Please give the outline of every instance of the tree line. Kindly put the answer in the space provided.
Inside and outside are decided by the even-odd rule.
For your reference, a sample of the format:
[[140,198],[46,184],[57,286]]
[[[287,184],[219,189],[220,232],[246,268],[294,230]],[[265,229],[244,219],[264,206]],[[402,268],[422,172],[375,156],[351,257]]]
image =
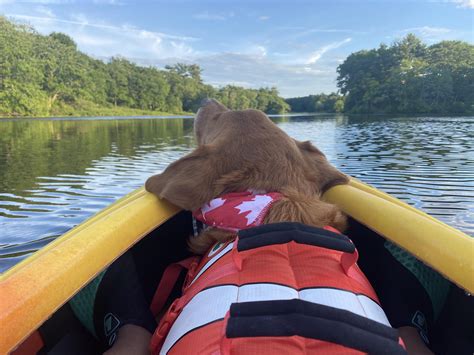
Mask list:
[[279,94],[276,88],[245,89],[241,87],[230,85],[217,89],[203,82],[201,68],[197,65],[178,64],[167,66],[162,70],[152,67],[139,66],[124,58],[116,57],[106,62],[92,58],[78,50],[75,42],[67,35],[60,33],[52,33],[47,36],[41,35],[28,25],[15,23],[0,15],[0,115],[41,116],[69,113],[73,114],[82,110],[101,112],[101,108],[130,108],[163,113],[195,112],[204,98],[215,97],[232,109],[255,108],[271,113],[283,113],[289,111],[289,106]]
[[339,93],[312,95],[285,100],[294,112],[335,112],[358,113],[403,113],[407,114],[426,113],[443,114],[447,113],[462,114],[474,114],[474,46],[463,41],[444,41],[428,46],[411,33],[389,46],[382,44],[376,49],[359,51],[351,54],[337,69],[337,84],[340,89]]
[[337,83],[341,93],[345,96],[345,112],[360,113],[456,113],[465,114],[474,113],[474,46],[468,43],[460,41],[444,41],[428,46],[411,33],[404,38],[394,43],[390,46],[383,44],[376,49],[358,51],[348,56],[344,62],[337,69],[338,74]]
[[310,95],[302,97],[298,97],[286,99],[286,101],[290,106],[292,112],[315,112],[336,113],[340,113],[344,111],[344,103],[345,97],[337,93],[326,94],[322,93],[317,95]]
[[161,69],[140,66],[124,58],[115,57],[105,62],[88,56],[78,50],[75,42],[66,34],[54,33],[46,36],[38,34],[31,26],[15,23],[0,15],[0,115],[38,116],[88,114],[123,114],[196,112],[203,98],[215,97],[231,109],[257,108],[268,113],[303,112],[395,113],[453,113],[474,114],[474,46],[463,41],[445,41],[429,46],[411,34],[389,46],[382,44],[376,49],[358,51],[349,55],[337,69],[338,93],[311,95],[302,97],[283,99],[276,88],[248,89],[233,85],[217,88],[203,82],[201,69],[198,65],[177,63]]

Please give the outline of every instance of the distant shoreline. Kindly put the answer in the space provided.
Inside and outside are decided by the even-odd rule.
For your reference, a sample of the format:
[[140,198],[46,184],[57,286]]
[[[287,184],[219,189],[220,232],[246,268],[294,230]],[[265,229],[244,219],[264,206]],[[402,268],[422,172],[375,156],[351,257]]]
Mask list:
[[[35,120],[72,121],[79,120],[83,121],[106,120],[146,119],[175,118],[182,118],[189,119],[194,117],[196,113],[192,112],[170,113],[171,112],[141,111],[139,113],[133,114],[122,114],[102,115],[98,114],[84,115],[68,115],[42,116],[4,116],[0,115],[0,123],[12,120]],[[421,119],[426,118],[459,117],[474,118],[474,114],[448,113],[404,113],[373,113],[369,114],[365,113],[352,113],[316,112],[289,112],[280,114],[267,114],[269,118],[286,117],[325,116],[323,115],[342,116],[356,118],[384,117],[391,118],[411,118],[416,117]]]
[[119,117],[142,116],[177,116],[192,115],[195,113],[189,112],[167,112],[146,110],[123,107],[95,107],[83,109],[82,108],[76,109],[69,106],[67,110],[56,109],[52,111],[51,114],[38,116],[23,115],[11,113],[4,113],[0,112],[0,119],[37,119],[60,118],[74,118],[97,117]]

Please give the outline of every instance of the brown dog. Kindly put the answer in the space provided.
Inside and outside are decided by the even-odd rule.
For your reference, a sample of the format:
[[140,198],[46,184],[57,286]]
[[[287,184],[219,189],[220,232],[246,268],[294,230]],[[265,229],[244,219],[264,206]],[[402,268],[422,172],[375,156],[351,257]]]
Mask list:
[[[146,183],[146,190],[184,209],[193,211],[212,199],[226,193],[252,189],[283,193],[285,197],[273,205],[262,223],[291,222],[298,222],[317,227],[329,225],[343,231],[346,224],[346,218],[336,206],[321,201],[320,196],[331,186],[348,183],[348,178],[329,163],[322,152],[308,142],[301,142],[293,139],[274,124],[263,112],[255,110],[231,111],[215,100],[207,100],[198,112],[194,124],[194,129],[198,147],[192,152],[168,166],[163,173],[150,177]],[[190,249],[199,254],[203,253],[216,241],[224,241],[233,237],[234,233],[214,228],[210,228],[190,240]]]

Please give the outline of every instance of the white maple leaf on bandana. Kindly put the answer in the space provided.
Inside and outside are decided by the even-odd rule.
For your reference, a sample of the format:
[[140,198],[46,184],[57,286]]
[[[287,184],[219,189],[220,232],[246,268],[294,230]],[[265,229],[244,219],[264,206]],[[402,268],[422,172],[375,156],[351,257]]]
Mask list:
[[201,209],[203,217],[204,217],[206,213],[211,211],[223,205],[225,205],[224,204],[226,200],[222,198],[218,198],[211,200],[208,204],[204,204],[202,208]]
[[272,200],[272,197],[267,195],[257,195],[250,201],[244,201],[239,205],[235,207],[239,210],[239,215],[246,212],[250,212],[245,217],[247,220],[247,226],[255,222],[261,213],[263,209],[265,209]]

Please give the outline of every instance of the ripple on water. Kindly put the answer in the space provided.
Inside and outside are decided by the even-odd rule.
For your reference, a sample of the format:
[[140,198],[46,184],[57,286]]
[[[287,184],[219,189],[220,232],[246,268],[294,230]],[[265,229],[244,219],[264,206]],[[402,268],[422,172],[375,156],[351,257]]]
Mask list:
[[[35,121],[14,123],[23,129],[13,129],[9,139],[0,143],[0,272],[5,270],[119,198],[143,184],[147,177],[158,172],[192,149],[191,123],[180,120],[137,120]],[[292,117],[278,125],[295,139],[312,141],[325,153],[329,160],[346,173],[377,187],[469,234],[474,234],[474,122],[472,118],[395,118],[364,119],[339,116]],[[7,142],[26,140],[38,149],[14,150],[23,145],[1,146]],[[38,139],[55,135],[55,145]],[[43,137],[34,134],[46,124]],[[20,131],[27,136],[12,136]]]
[[148,176],[159,171],[191,149],[190,147],[167,147],[163,150],[152,150],[148,146],[133,156],[124,156],[115,152],[101,158],[93,160],[82,175],[77,175],[66,173],[55,176],[37,176],[34,187],[20,192],[21,196],[11,192],[0,193],[0,271],[4,271],[33,252],[126,194],[141,186]]

